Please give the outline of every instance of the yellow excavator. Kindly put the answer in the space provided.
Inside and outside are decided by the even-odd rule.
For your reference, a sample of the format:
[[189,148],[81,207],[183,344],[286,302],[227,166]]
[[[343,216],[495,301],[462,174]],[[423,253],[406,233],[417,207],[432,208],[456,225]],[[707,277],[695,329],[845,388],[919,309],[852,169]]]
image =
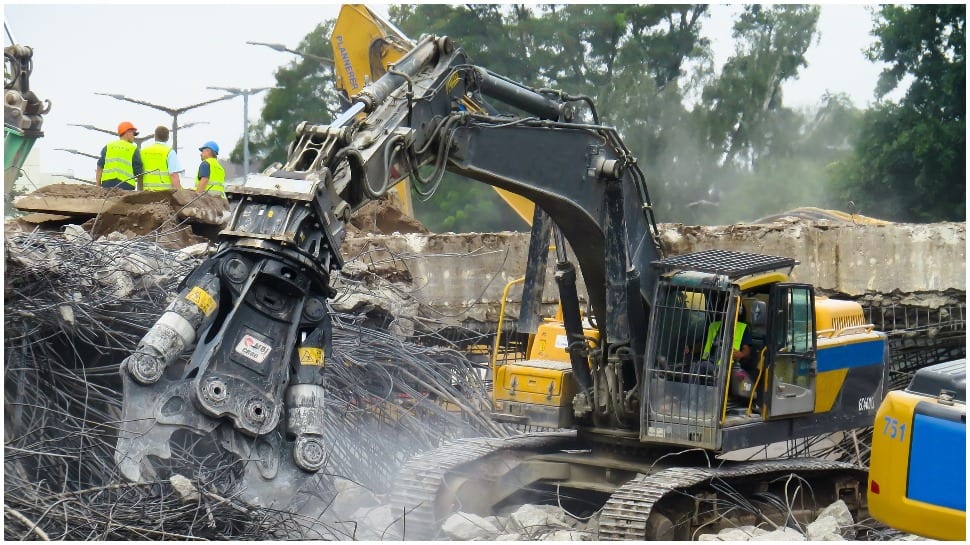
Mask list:
[[[135,482],[153,472],[153,460],[172,458],[171,443],[187,433],[215,443],[242,461],[236,483],[241,499],[266,506],[325,471],[326,360],[332,352],[332,326],[326,300],[338,294],[330,281],[345,261],[340,251],[350,215],[407,177],[430,188],[447,172],[511,192],[535,203],[525,287],[541,286],[553,234],[562,329],[536,338],[529,359],[496,369],[493,405],[494,418],[547,431],[502,438],[468,438],[419,455],[404,464],[390,497],[408,538],[431,539],[456,509],[485,516],[520,503],[557,503],[584,517],[599,513],[599,539],[684,539],[725,527],[766,522],[782,525],[805,521],[840,499],[858,516],[866,516],[866,471],[848,463],[813,458],[731,461],[721,456],[748,448],[870,426],[884,394],[888,347],[885,334],[873,330],[858,303],[816,296],[812,285],[790,281],[795,259],[719,249],[666,257],[643,170],[616,130],[595,120],[589,98],[524,85],[475,64],[451,37],[426,35],[379,77],[363,76],[364,85],[335,119],[301,122],[284,164],[225,188],[232,215],[216,250],[184,279],[180,293],[121,365],[122,409],[115,458],[122,476]],[[584,283],[590,311],[581,312],[578,283]],[[472,111],[467,104],[489,105],[484,114]]]

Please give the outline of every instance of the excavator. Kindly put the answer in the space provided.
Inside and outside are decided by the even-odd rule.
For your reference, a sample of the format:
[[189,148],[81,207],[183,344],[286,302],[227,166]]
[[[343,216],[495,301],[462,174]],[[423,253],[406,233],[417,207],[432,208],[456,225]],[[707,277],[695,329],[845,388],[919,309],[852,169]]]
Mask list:
[[[418,192],[430,193],[446,172],[510,192],[535,203],[520,323],[533,322],[551,240],[555,240],[554,272],[562,318],[561,329],[534,343],[528,359],[495,368],[493,418],[538,430],[505,438],[467,438],[419,455],[405,464],[391,493],[407,539],[429,539],[455,510],[487,515],[515,504],[548,501],[599,512],[599,539],[691,539],[700,531],[751,523],[795,524],[840,499],[859,517],[866,512],[866,470],[848,463],[814,458],[732,461],[723,456],[752,447],[870,426],[886,389],[887,337],[867,324],[860,304],[817,296],[812,285],[792,281],[795,259],[719,249],[669,257],[662,248],[644,172],[615,129],[600,123],[593,100],[562,91],[532,88],[476,65],[449,36],[424,36],[379,75],[348,96],[349,107],[328,123],[302,122],[285,161],[226,189],[231,214],[216,251],[184,279],[180,292],[121,365],[123,411],[115,456],[121,474],[132,482],[155,476],[155,461],[172,458],[171,442],[184,433],[216,443],[246,463],[237,481],[242,499],[264,506],[326,472],[325,386],[333,332],[326,300],[336,295],[330,279],[344,265],[340,249],[350,214],[408,177]],[[736,360],[735,344],[746,337],[748,356]],[[576,285],[585,284],[589,310],[584,313]]]
[[5,33],[11,43],[4,46],[5,68],[5,86],[4,120],[5,132],[4,165],[5,194],[9,195],[36,140],[43,136],[42,126],[44,117],[50,110],[50,101],[40,99],[30,85],[30,78],[33,68],[33,51],[31,47],[16,43],[9,26],[4,22]]

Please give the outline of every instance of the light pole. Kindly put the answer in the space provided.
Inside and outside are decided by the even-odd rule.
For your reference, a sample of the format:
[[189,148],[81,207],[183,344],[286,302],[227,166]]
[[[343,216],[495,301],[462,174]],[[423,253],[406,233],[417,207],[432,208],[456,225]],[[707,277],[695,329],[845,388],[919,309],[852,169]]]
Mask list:
[[[100,132],[117,136],[116,131],[98,127],[88,124],[79,124],[69,123],[66,125],[79,127],[98,132]],[[153,133],[152,133],[141,136],[135,136],[135,143],[139,146],[146,141],[154,137]],[[185,129],[196,125],[209,124],[207,121],[202,121],[198,122],[193,122],[178,126],[178,128]],[[71,152],[73,150],[66,150],[59,148],[63,151]],[[78,154],[85,155],[87,154],[78,152]],[[91,156],[97,159],[97,156]]]
[[77,155],[88,157],[94,159],[99,159],[98,155],[91,154],[79,151],[80,150],[73,149],[55,148],[55,150],[63,151]]
[[[119,136],[115,130],[107,129],[98,127],[88,124],[80,124],[68,123],[69,126],[74,126],[79,127],[98,132]],[[140,136],[135,136],[135,143],[140,147],[141,144],[147,140],[153,137],[151,134]]]
[[223,100],[227,100],[237,95],[229,95],[190,105],[178,108],[173,108],[159,105],[127,97],[123,95],[119,94],[104,93],[96,92],[96,95],[108,96],[116,99],[142,105],[162,111],[172,116],[173,120],[172,125],[172,147],[177,152],[178,150],[177,145],[178,115],[192,109]]
[[243,157],[244,179],[248,176],[250,163],[249,158],[248,116],[248,96],[270,89],[268,87],[258,88],[243,89],[232,87],[223,87],[209,86],[208,89],[225,91],[233,94],[233,96],[242,96],[244,103],[243,146]]
[[281,44],[247,41],[246,43],[250,45],[258,45],[263,46],[282,52],[287,52],[306,58],[318,61],[318,62],[332,66],[335,64],[333,59],[308,53],[305,53],[290,49]]

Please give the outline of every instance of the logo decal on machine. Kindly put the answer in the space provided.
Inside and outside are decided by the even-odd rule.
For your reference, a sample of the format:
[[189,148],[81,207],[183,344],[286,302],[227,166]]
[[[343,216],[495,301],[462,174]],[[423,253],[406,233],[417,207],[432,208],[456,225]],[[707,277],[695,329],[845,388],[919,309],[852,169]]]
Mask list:
[[235,348],[236,352],[258,363],[262,363],[270,353],[272,349],[269,345],[261,341],[250,335],[246,334],[241,339]]
[[858,400],[858,410],[860,413],[873,411],[876,408],[874,398],[872,395],[867,397],[863,397]]

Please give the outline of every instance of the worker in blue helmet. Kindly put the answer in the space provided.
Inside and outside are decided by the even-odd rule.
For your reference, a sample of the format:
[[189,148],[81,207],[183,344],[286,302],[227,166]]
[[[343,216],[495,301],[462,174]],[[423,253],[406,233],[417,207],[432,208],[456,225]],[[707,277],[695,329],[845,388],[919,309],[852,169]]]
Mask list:
[[219,147],[217,143],[213,141],[208,141],[199,148],[202,161],[198,169],[197,176],[196,190],[199,194],[208,191],[212,191],[225,196],[225,170],[219,162],[217,158],[219,151]]

